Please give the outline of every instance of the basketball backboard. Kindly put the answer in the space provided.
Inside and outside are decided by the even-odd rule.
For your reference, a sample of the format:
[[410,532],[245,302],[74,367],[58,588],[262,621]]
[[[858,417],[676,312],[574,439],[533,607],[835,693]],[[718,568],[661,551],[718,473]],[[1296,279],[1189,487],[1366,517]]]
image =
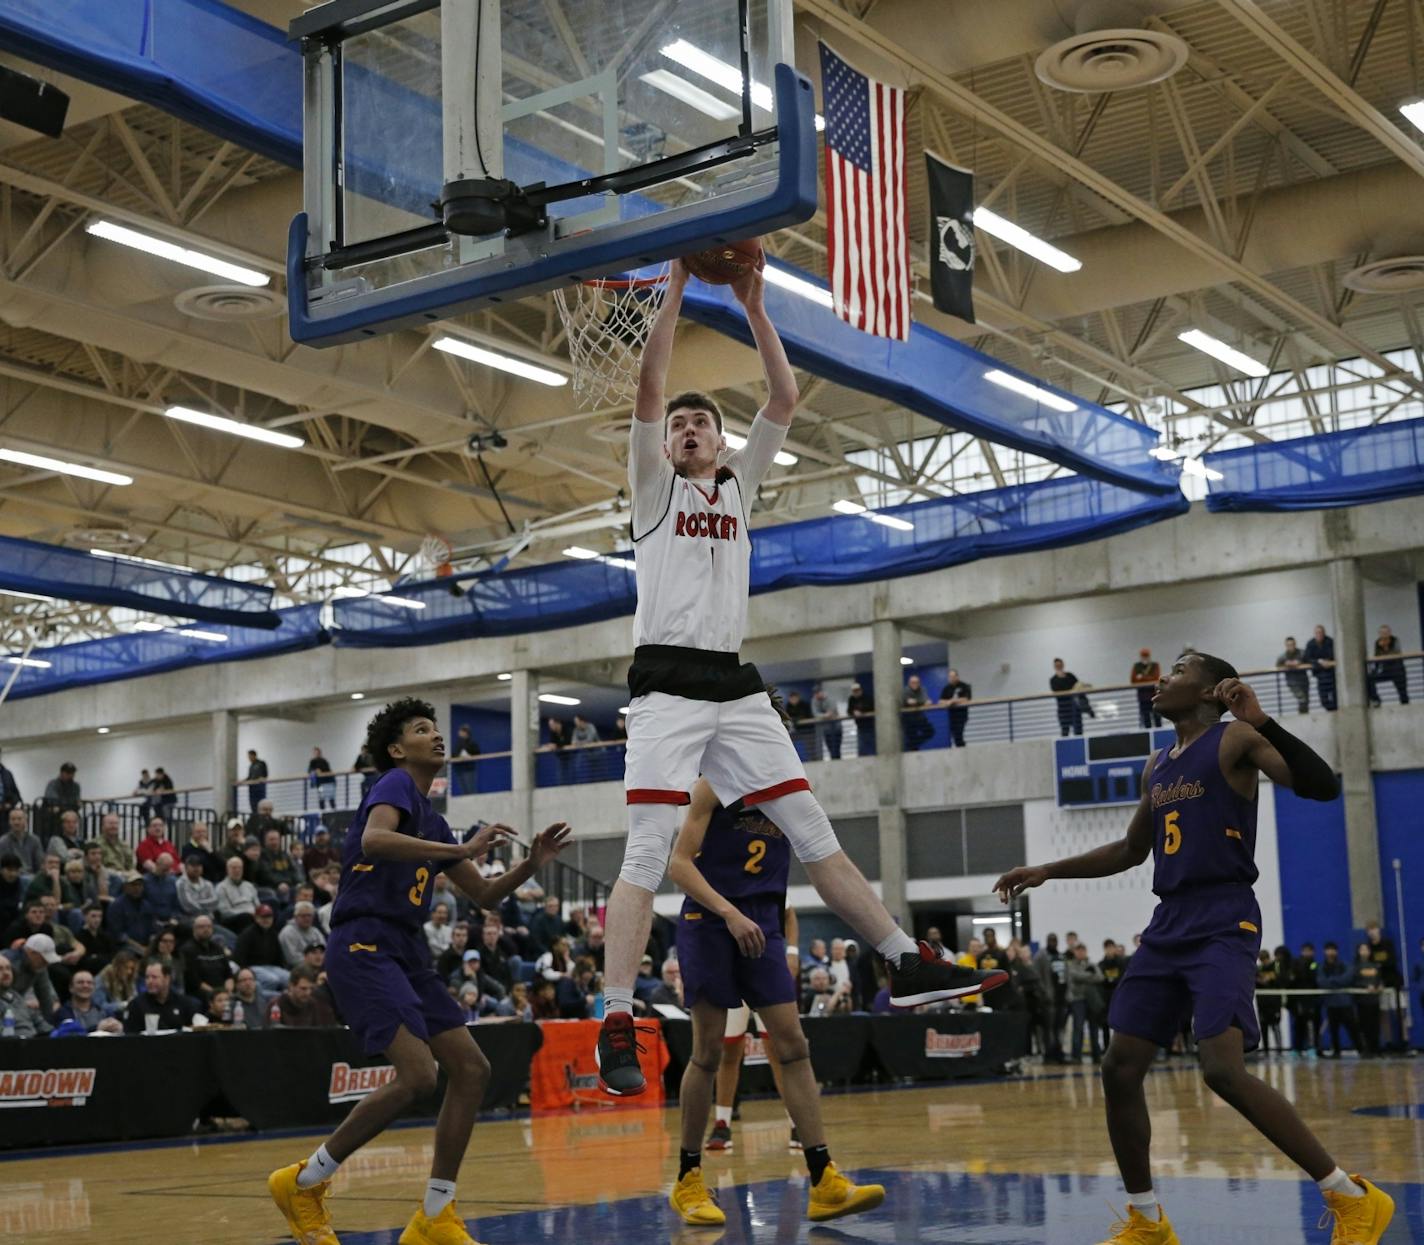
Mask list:
[[304,211],[292,222],[288,258],[291,336],[319,346],[356,340],[592,277],[636,270],[679,254],[806,220],[815,212],[818,169],[811,85],[792,68],[791,0],[329,0],[291,23],[304,54]]

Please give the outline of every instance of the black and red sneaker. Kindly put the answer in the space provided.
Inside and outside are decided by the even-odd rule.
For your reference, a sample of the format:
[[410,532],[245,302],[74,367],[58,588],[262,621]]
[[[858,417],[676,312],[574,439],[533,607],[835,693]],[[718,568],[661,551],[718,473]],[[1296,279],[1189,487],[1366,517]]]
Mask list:
[[903,954],[897,962],[888,962],[892,1006],[904,1008],[985,993],[1005,984],[1009,979],[1009,973],[1000,969],[983,971],[951,963],[927,943],[920,940],[917,952]]
[[637,1096],[647,1088],[638,1055],[645,1050],[637,1038],[637,1028],[630,1012],[607,1013],[602,1025],[595,1053],[602,1089],[612,1096]]
[[705,1144],[705,1149],[709,1151],[731,1152],[733,1148],[733,1137],[728,1121],[717,1119]]

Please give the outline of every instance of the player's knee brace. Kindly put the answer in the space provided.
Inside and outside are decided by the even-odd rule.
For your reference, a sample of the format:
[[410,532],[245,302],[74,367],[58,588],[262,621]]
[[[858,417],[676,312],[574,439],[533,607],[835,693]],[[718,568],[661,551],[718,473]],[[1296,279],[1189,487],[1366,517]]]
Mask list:
[[828,817],[819,803],[809,791],[797,791],[765,802],[758,807],[785,835],[797,857],[803,864],[815,863],[832,855],[841,849],[837,837]]
[[630,806],[630,828],[619,879],[655,893],[663,879],[680,818],[679,806],[667,804],[636,804]]

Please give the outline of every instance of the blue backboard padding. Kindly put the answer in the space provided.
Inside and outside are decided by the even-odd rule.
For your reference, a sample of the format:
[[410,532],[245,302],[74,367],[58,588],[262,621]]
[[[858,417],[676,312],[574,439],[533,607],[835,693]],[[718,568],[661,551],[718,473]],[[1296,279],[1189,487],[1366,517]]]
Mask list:
[[279,617],[271,608],[273,589],[263,584],[238,582],[219,577],[119,559],[92,556],[88,552],[16,538],[0,537],[0,587],[73,601],[121,606],[187,619],[269,629],[279,626]]
[[[1159,436],[1153,429],[1044,382],[918,323],[905,342],[873,336],[846,324],[829,309],[787,289],[767,283],[765,303],[793,364],[845,387],[887,398],[948,426],[1055,461],[1102,481],[1164,495],[1180,492],[1177,473],[1149,455]],[[692,282],[684,301],[684,314],[751,345],[745,315],[728,289]],[[1067,414],[983,379],[995,367],[1075,403],[1079,409]],[[798,278],[824,289],[826,284],[806,273],[778,265]]]
[[1416,419],[1239,448],[1206,456],[1206,465],[1222,473],[1225,479],[1210,484],[1207,506],[1212,511],[1283,511],[1346,507],[1424,494],[1424,419]]
[[311,604],[278,611],[278,626],[273,631],[250,627],[217,627],[230,638],[224,643],[182,637],[173,632],[133,633],[33,650],[31,656],[52,663],[49,669],[22,667],[8,698],[14,700],[130,678],[166,673],[195,666],[266,657],[309,649],[328,642],[329,637],[320,622],[321,604]]

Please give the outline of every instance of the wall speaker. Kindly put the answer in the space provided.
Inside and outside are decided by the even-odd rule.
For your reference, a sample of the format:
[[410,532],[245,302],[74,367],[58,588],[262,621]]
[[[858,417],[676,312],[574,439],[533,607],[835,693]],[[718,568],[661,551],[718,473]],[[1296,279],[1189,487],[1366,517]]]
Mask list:
[[0,120],[8,121],[52,137],[62,136],[70,100],[67,94],[50,84],[10,68],[0,65]]

